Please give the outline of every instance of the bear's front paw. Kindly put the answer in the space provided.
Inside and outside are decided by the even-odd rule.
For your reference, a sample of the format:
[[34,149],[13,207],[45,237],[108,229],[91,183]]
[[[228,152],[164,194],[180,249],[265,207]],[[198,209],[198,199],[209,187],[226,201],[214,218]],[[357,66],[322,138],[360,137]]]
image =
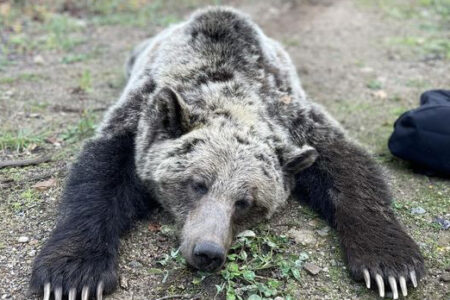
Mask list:
[[52,292],[55,300],[61,300],[67,296],[69,300],[81,299],[86,300],[95,295],[97,299],[102,299],[103,293],[107,294],[114,290],[117,284],[117,278],[115,260],[111,255],[104,251],[83,249],[66,243],[60,247],[53,245],[50,242],[41,252],[36,259],[33,267],[30,285],[30,291],[44,296],[44,300],[49,300]]
[[356,251],[348,257],[350,270],[356,279],[364,279],[367,288],[371,288],[372,282],[376,283],[380,297],[385,297],[385,285],[391,289],[393,299],[398,299],[399,288],[404,296],[407,296],[407,284],[411,284],[416,289],[418,282],[425,272],[424,262],[417,246],[410,242],[402,245],[396,243],[396,247],[392,244],[386,243],[375,249],[373,248],[369,251]]

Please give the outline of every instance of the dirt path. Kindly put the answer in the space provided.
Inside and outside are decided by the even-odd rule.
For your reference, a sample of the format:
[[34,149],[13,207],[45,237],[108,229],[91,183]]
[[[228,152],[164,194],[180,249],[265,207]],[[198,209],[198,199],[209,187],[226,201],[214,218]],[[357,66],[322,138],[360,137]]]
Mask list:
[[[394,208],[408,231],[419,243],[425,255],[429,272],[417,290],[411,292],[409,299],[449,299],[448,284],[442,279],[450,273],[449,233],[432,222],[435,217],[450,218],[450,181],[413,173],[407,164],[392,157],[385,146],[394,121],[402,112],[416,106],[421,92],[429,88],[449,88],[450,84],[450,2],[446,16],[431,5],[425,6],[417,1],[400,1],[396,4],[381,0],[377,6],[365,0],[249,1],[225,2],[248,12],[267,34],[281,41],[286,47],[297,67],[305,88],[311,97],[328,108],[348,130],[351,136],[359,140],[391,174],[391,184],[395,195]],[[136,43],[174,21],[181,19],[196,7],[202,6],[202,1],[183,1],[175,6],[172,0],[157,7],[149,25],[141,24],[138,17],[129,19],[123,14],[89,14],[69,7],[63,16],[75,22],[71,23],[58,19],[56,25],[34,27],[25,22],[20,32],[14,31],[14,19],[1,35],[11,50],[0,58],[0,130],[2,134],[0,160],[35,157],[45,153],[54,154],[54,161],[34,167],[0,170],[0,298],[5,299],[27,299],[27,283],[33,258],[54,225],[57,205],[68,166],[102,114],[101,110],[116,100],[124,83],[122,69],[125,55]],[[165,257],[177,245],[170,219],[163,214],[155,214],[149,221],[141,223],[123,240],[119,265],[120,287],[109,299],[152,299],[166,295],[199,295],[203,299],[212,299],[223,280],[220,275],[210,276],[200,282],[195,279],[201,276]],[[321,235],[315,231],[326,226],[313,212],[292,202],[286,211],[277,216],[262,229],[274,234],[285,234],[292,229],[303,229],[314,236],[314,242],[306,245],[292,243],[290,253],[308,252],[308,261],[321,267],[322,271],[314,277],[302,269],[300,283],[293,281],[285,282],[284,288],[296,299],[377,299],[376,295],[351,279],[345,269],[336,235],[332,232]],[[40,192],[33,184],[55,177],[56,181]],[[425,214],[411,214],[411,208],[424,208]],[[17,136],[18,128],[23,129],[21,135]],[[97,111],[80,113],[84,109]],[[221,292],[216,299],[226,297]],[[165,259],[166,266],[157,262]]]

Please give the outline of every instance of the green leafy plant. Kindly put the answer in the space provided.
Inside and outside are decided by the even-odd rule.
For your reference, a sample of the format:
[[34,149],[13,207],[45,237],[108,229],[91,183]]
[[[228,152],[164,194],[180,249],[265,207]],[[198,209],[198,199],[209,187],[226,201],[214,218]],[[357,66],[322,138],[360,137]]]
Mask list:
[[[308,255],[304,251],[298,255],[289,253],[288,248],[290,241],[285,235],[277,235],[267,232],[257,234],[253,231],[247,230],[240,234],[231,248],[227,258],[227,262],[220,274],[224,283],[216,285],[216,296],[224,292],[227,300],[237,300],[250,299],[254,300],[265,299],[272,299],[278,296],[282,296],[286,299],[293,299],[286,287],[293,280],[300,281],[300,271],[304,262],[308,259]],[[212,274],[202,272],[198,272],[197,276],[193,279],[193,284],[199,284],[207,277]]]

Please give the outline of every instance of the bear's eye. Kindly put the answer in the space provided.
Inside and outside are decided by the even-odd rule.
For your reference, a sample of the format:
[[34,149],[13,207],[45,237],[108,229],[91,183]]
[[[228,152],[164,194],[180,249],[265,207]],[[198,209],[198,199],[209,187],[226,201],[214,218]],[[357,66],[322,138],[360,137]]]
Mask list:
[[246,199],[243,199],[236,201],[235,204],[236,209],[243,210],[244,210],[250,207],[250,201],[249,201]]
[[200,195],[203,195],[207,193],[208,192],[208,188],[204,182],[198,181],[194,181],[192,184],[192,190],[196,193]]

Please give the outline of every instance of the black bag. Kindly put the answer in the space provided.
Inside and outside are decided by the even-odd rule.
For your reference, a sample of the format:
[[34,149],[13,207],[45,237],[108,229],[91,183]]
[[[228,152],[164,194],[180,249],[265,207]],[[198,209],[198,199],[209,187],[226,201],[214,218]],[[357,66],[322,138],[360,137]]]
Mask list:
[[388,146],[393,155],[412,162],[426,170],[430,170],[450,176],[450,90],[432,90],[421,94],[420,107],[403,113],[397,120],[394,125],[394,131],[389,140]]

